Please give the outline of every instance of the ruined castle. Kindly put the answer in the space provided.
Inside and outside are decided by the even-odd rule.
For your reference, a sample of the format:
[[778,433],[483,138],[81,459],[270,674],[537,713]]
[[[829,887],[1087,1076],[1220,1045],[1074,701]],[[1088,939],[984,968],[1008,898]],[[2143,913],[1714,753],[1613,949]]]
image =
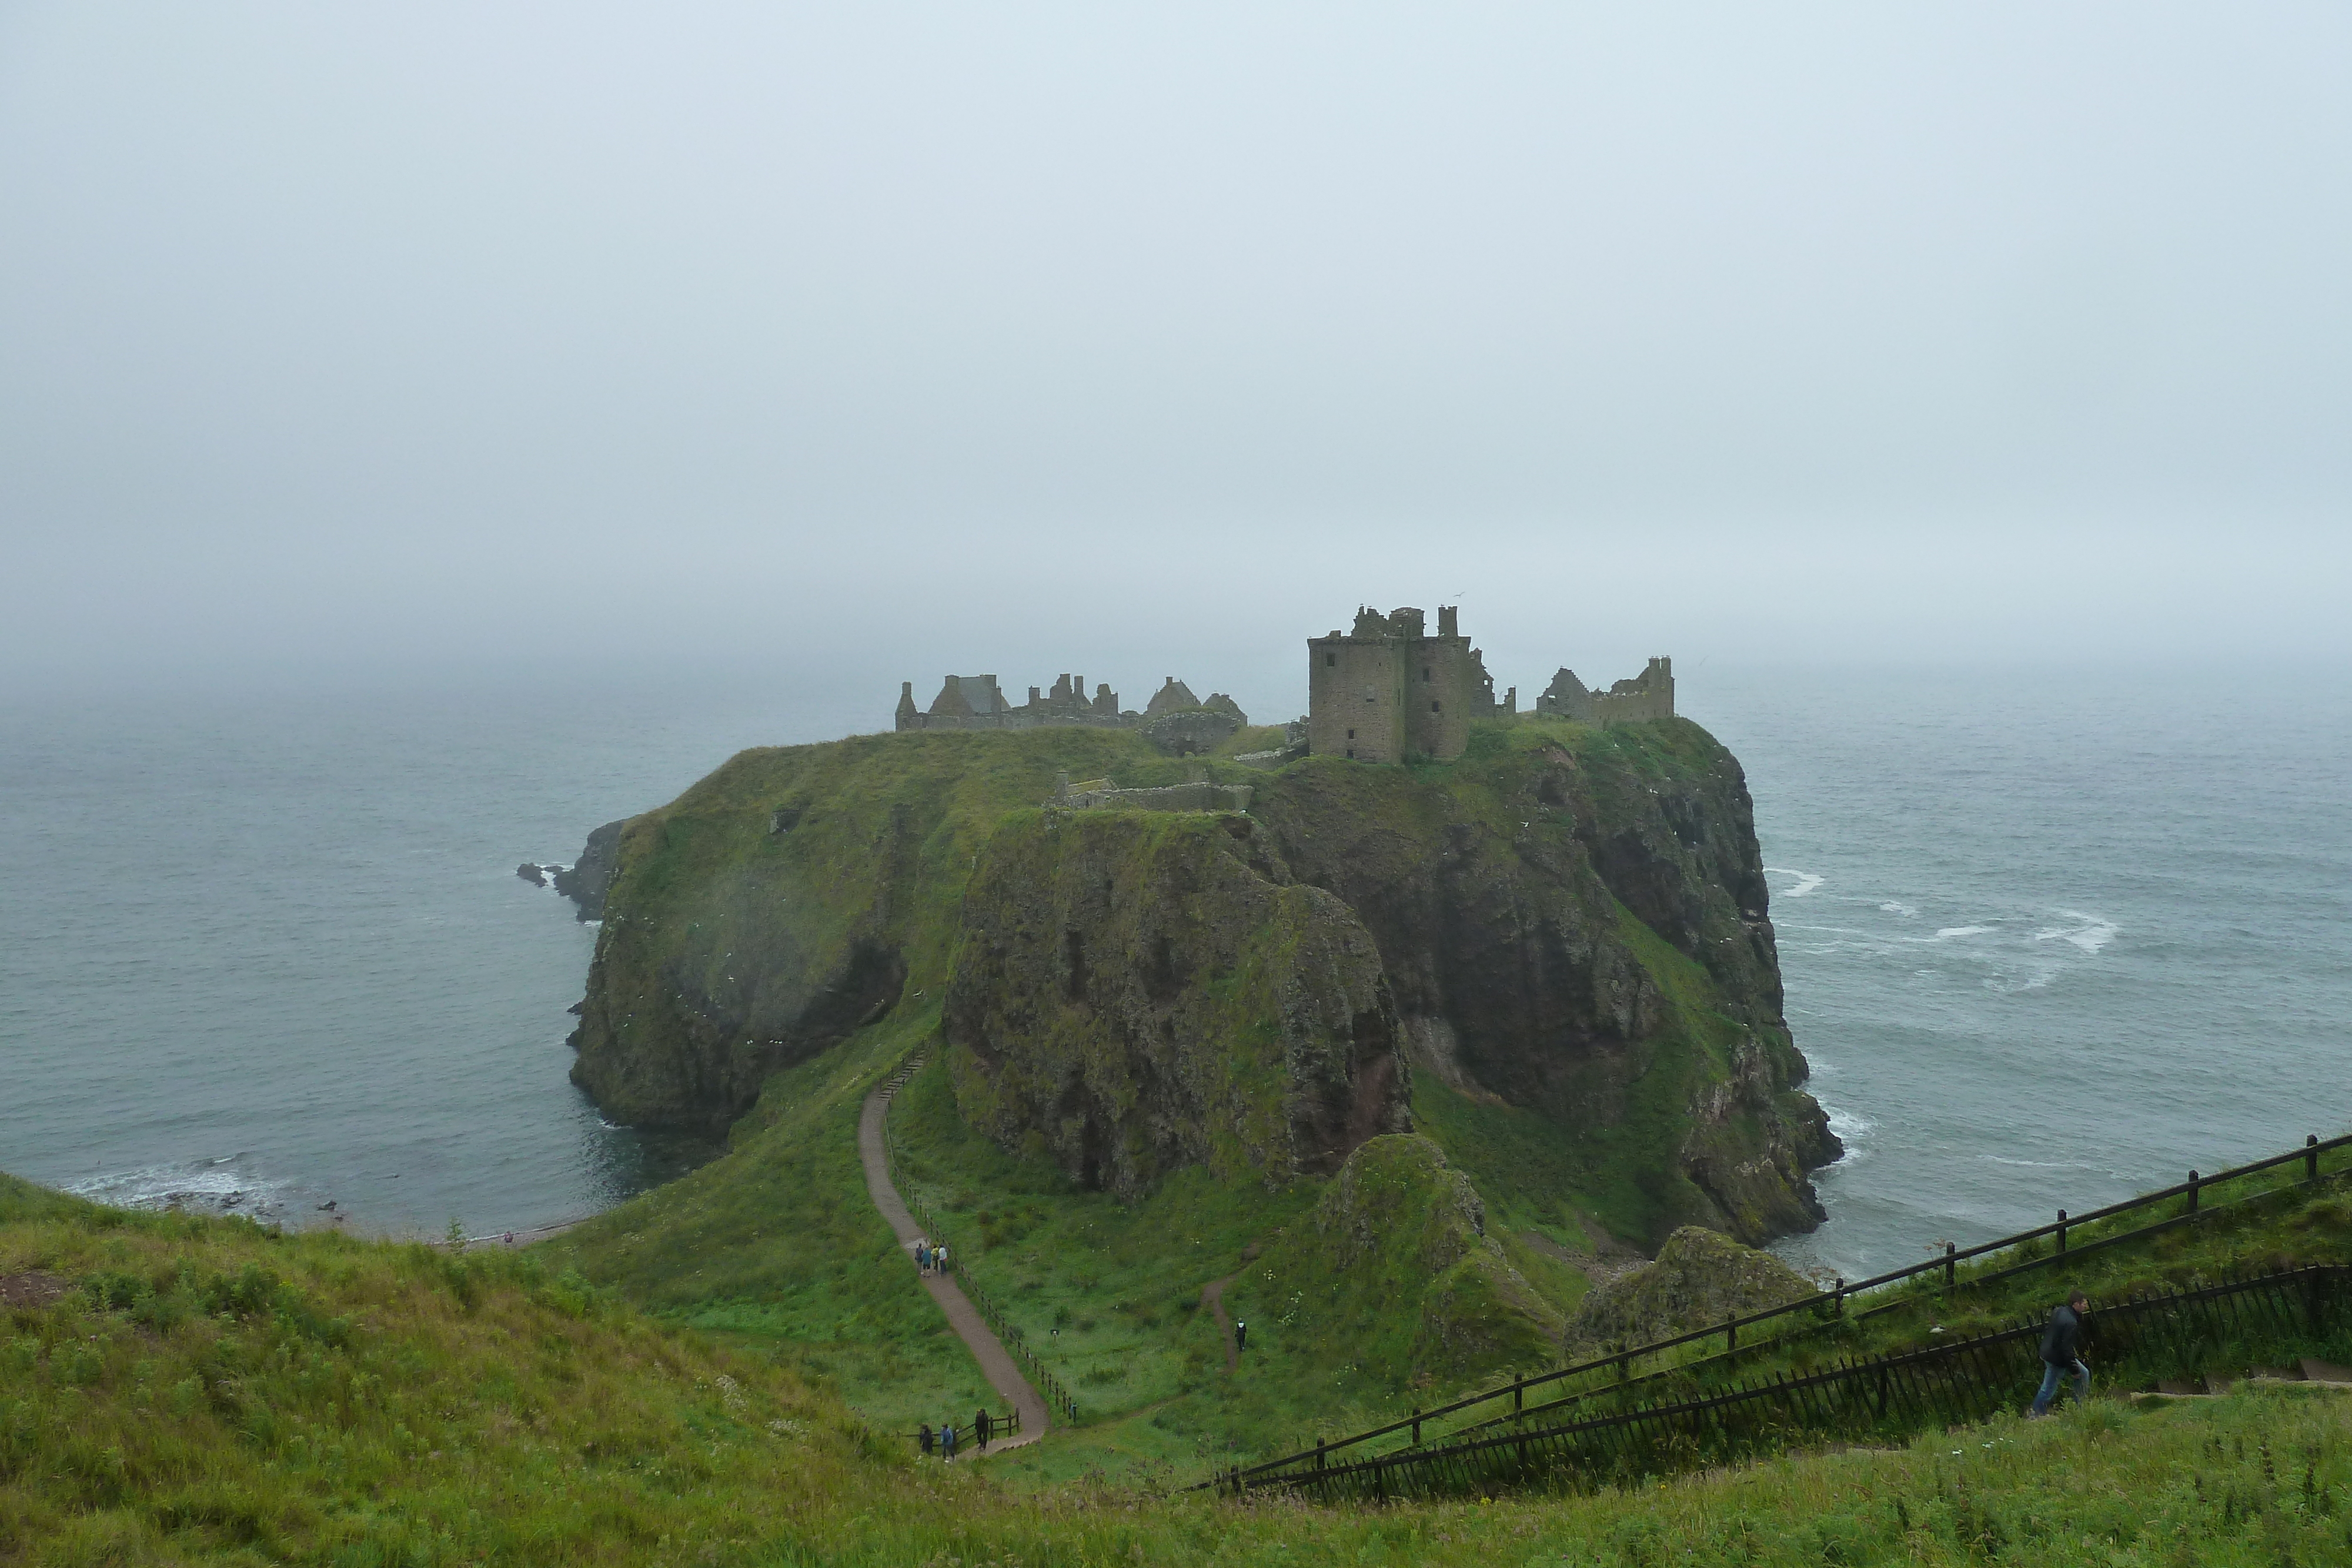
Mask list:
[[[1459,631],[1456,607],[1438,609],[1436,632],[1427,632],[1423,610],[1405,606],[1386,614],[1360,606],[1352,630],[1308,639],[1308,713],[1304,724],[1305,751],[1371,762],[1397,762],[1411,757],[1451,758],[1465,750],[1472,719],[1518,716],[1517,687],[1497,698],[1481,653]],[[1203,702],[1171,674],[1141,711],[1123,710],[1107,683],[1087,696],[1084,677],[1064,674],[1049,690],[1030,686],[1024,705],[1010,704],[993,674],[948,675],[928,709],[917,708],[911,682],[904,682],[895,716],[898,731],[1087,726],[1141,728],[1164,749],[1197,755],[1248,721],[1231,696],[1215,693]],[[1588,688],[1569,668],[1561,667],[1528,712],[1602,725],[1648,721],[1675,716],[1675,685],[1669,658],[1653,657],[1643,674],[1601,690]],[[1253,753],[1254,758],[1297,753]]]
[[[1308,639],[1309,674],[1308,752],[1391,763],[1412,755],[1447,759],[1465,750],[1471,719],[1517,715],[1516,686],[1498,701],[1480,652],[1459,633],[1456,608],[1441,607],[1435,635],[1427,634],[1422,610],[1404,606],[1386,615],[1360,606],[1352,630]],[[1617,682],[1606,692],[1590,690],[1565,666],[1536,702],[1534,712],[1605,725],[1669,717],[1675,711],[1670,659],[1656,656],[1640,676]]]
[[1097,684],[1093,698],[1087,697],[1083,675],[1061,674],[1048,691],[1030,685],[1026,703],[1016,706],[1006,700],[993,674],[962,676],[949,674],[927,711],[916,708],[911,682],[904,682],[896,712],[896,730],[998,728],[1024,728],[1056,726],[1140,727],[1169,715],[1203,710],[1227,716],[1235,728],[1248,721],[1232,696],[1214,693],[1203,703],[1185,684],[1171,674],[1141,712],[1120,709],[1117,694],[1105,684]]

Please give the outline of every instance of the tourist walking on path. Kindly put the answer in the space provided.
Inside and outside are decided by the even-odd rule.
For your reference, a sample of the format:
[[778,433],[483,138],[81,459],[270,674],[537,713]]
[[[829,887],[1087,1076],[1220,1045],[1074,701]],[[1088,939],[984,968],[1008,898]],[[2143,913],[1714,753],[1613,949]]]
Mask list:
[[1236,1321],[1235,1329],[1235,1348],[1237,1352],[1245,1346],[1247,1327],[1245,1320]]
[[941,1425],[941,1443],[943,1458],[950,1461],[955,1458],[957,1433],[951,1420]]
[[[989,1385],[1017,1412],[1018,1433],[991,1444],[991,1455],[1040,1441],[1053,1427],[1053,1413],[1006,1347],[953,1280],[941,1277],[937,1266],[919,1282],[943,1313],[949,1325],[970,1351]],[[868,1093],[860,1116],[856,1146],[871,1198],[900,1245],[910,1253],[919,1241],[928,1248],[929,1243],[890,1180],[887,1135],[887,1101],[879,1088]]]
[[914,1253],[919,1274],[929,1274],[929,1256],[928,1247],[923,1239],[919,1238],[915,1245]]
[[950,1272],[949,1247],[943,1243],[933,1250],[932,1257],[935,1273],[944,1275]]
[[2086,1402],[2091,1374],[2080,1353],[2083,1313],[2087,1311],[2088,1299],[2082,1291],[2072,1291],[2066,1302],[2053,1310],[2040,1352],[2045,1373],[2028,1417],[2039,1418],[2046,1415],[2064,1379],[2071,1374],[2074,1381],[2076,1404]]

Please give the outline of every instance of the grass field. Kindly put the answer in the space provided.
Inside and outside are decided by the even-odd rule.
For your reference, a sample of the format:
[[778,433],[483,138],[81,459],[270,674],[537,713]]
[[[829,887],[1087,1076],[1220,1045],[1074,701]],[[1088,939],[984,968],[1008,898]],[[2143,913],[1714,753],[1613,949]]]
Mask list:
[[2352,1400],[2309,1386],[2273,1387],[2144,1409],[2112,1399],[2032,1427],[2007,1417],[1880,1451],[1794,1456],[1725,1472],[1591,1495],[1355,1511],[1177,1497],[1084,1482],[1030,1491],[1007,1489],[987,1464],[916,1465],[789,1365],[651,1319],[534,1259],[269,1232],[245,1221],[110,1212],[0,1180],[0,1560],[47,1567],[105,1563],[405,1565],[608,1563],[1081,1568],[1122,1564],[1746,1564],[2311,1565],[2352,1563]]

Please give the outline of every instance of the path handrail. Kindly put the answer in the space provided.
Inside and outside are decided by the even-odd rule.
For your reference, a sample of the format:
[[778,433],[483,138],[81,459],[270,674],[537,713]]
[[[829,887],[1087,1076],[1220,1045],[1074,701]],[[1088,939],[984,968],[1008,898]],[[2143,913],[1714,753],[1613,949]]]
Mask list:
[[[1902,1268],[1774,1307],[1532,1376],[1527,1376],[1381,1426],[1236,1471],[1223,1471],[1220,1479],[1230,1485],[1266,1472],[1321,1459],[1333,1451],[1410,1429],[1417,1436],[1421,1426],[1497,1399],[1509,1398],[1523,1407],[1526,1390],[1613,1366],[1628,1369],[1632,1361],[1723,1334],[1736,1340],[1738,1330],[1800,1312],[1818,1313],[1825,1302],[1842,1316],[1846,1298],[1941,1270],[1951,1285],[1958,1263],[2185,1196],[2192,1199],[2189,1212],[2158,1223],[1969,1280],[1971,1286],[2165,1228],[2194,1217],[2200,1189],[2249,1176],[2300,1159],[2305,1165],[2305,1180],[2316,1180],[2321,1155],[2352,1145],[2352,1134],[2322,1140],[2313,1134],[2301,1147],[2205,1176],[2192,1171],[2189,1181],[2077,1215],[2062,1214],[2061,1219],[1964,1249],[1952,1247],[1926,1262]],[[1891,1302],[1868,1309],[1874,1312],[1902,1303]]]
[[[948,1423],[937,1427],[927,1427],[908,1436],[921,1452],[936,1452],[936,1448],[926,1449],[922,1448],[925,1430],[931,1435],[935,1446],[942,1431],[951,1430],[961,1450],[968,1436],[974,1443],[973,1452],[985,1452],[986,1443],[980,1440],[977,1422],[960,1425]],[[991,1412],[991,1435],[987,1441],[992,1442],[1002,1434],[1018,1435],[1023,1429],[1017,1403],[1012,1406],[1009,1414],[1000,1415]]]
[[[1529,1446],[1539,1449],[1551,1440],[1618,1429],[1637,1430],[1734,1406],[1767,1401],[1797,1406],[1800,1425],[1819,1426],[1825,1412],[1804,1396],[1854,1382],[1875,1381],[1879,1417],[1887,1414],[1890,1395],[1918,1415],[1970,1419],[1984,1412],[1956,1407],[1958,1401],[1935,1411],[1932,1382],[1899,1386],[1904,1375],[1942,1366],[1952,1369],[1946,1380],[1953,1390],[1970,1384],[1979,1391],[2008,1385],[1987,1381],[1984,1353],[2000,1346],[2037,1341],[2047,1326],[2029,1319],[2008,1328],[1914,1350],[1887,1353],[1797,1375],[1780,1375],[1712,1394],[1635,1406],[1565,1425],[1511,1430],[1477,1438],[1460,1434],[1451,1442],[1328,1465],[1329,1444],[1299,1457],[1312,1467],[1296,1468],[1260,1484],[1281,1486],[1326,1486],[1357,1477],[1414,1468],[1435,1471],[1467,1456],[1515,1447],[1523,1463]],[[2153,1315],[2176,1317],[2182,1308],[2294,1285],[2340,1293],[2352,1276],[2352,1265],[2317,1264],[2230,1277],[2220,1282],[2168,1291],[2138,1293],[2099,1314],[2101,1322],[2130,1322]],[[1189,1490],[1245,1489],[1252,1472],[1232,1469]],[[2306,1294],[2305,1312],[2315,1311]]]

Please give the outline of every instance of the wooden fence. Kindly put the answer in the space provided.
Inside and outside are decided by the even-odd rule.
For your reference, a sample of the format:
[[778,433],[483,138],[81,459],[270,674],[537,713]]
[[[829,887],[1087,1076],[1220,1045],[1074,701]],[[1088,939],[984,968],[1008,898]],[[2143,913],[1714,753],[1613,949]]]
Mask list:
[[[1328,1443],[1271,1466],[1232,1469],[1203,1484],[1234,1493],[1270,1488],[1306,1492],[1322,1500],[1491,1494],[1530,1486],[1585,1490],[1673,1470],[1727,1462],[1806,1442],[1874,1437],[1979,1419],[2024,1402],[2040,1379],[2039,1343],[2045,1325],[2038,1321],[1923,1350],[1843,1362],[1806,1375],[1775,1375],[1710,1396],[1646,1402],[1576,1420],[1541,1419],[1536,1412],[1483,1433],[1353,1459],[1339,1459]],[[2128,1299],[2093,1313],[2089,1344],[2106,1377],[2136,1381],[2168,1375],[2202,1375],[2225,1357],[2268,1354],[2352,1330],[2352,1265],[2314,1265]]]
[[[1418,1446],[1424,1427],[1479,1411],[1473,1427],[1517,1419],[1533,1411],[1557,1411],[1591,1399],[1655,1385],[1703,1368],[1716,1370],[1778,1346],[1786,1336],[1762,1340],[1750,1332],[1763,1324],[1798,1319],[1804,1328],[1844,1317],[1859,1320],[1909,1304],[1916,1298],[1900,1288],[1924,1277],[1944,1291],[1985,1284],[2092,1254],[2109,1247],[2231,1213],[2276,1195],[2274,1187],[2223,1203],[2207,1202],[2209,1189],[2300,1163],[2302,1183],[2317,1183],[2324,1165],[2342,1166],[2336,1155],[2352,1146],[2352,1134],[2322,1140],[2313,1134],[2299,1148],[2208,1176],[2191,1170],[2186,1182],[2078,1215],[2060,1210],[2057,1220],[1963,1249],[1947,1242],[1941,1254],[1927,1261],[1850,1283],[1840,1278],[1831,1289],[1775,1307],[1641,1345],[1616,1347],[1604,1355],[1499,1385],[1390,1423],[1200,1483],[1201,1487],[1257,1484],[1255,1478],[1278,1476],[1346,1450],[1368,1450],[1384,1438],[1402,1437]],[[2069,1245],[2070,1233],[2121,1217],[2169,1206],[2173,1211],[2138,1226]],[[1723,1351],[1634,1374],[1633,1366],[1720,1337]],[[1960,1274],[1962,1264],[2011,1249],[2024,1249],[2033,1255]],[[1580,1378],[1590,1383],[1530,1406],[1528,1392],[1559,1387]],[[1867,1292],[1885,1297],[1849,1311],[1854,1298]],[[2036,1246],[2046,1239],[2054,1244],[2047,1252]]]
[[942,1444],[942,1432],[952,1430],[955,1437],[956,1452],[985,1452],[990,1442],[1010,1436],[1019,1436],[1022,1428],[1017,1403],[1007,1414],[987,1413],[987,1429],[983,1432],[977,1412],[973,1422],[959,1426],[946,1422],[936,1427],[924,1427],[909,1437],[922,1455],[929,1456],[939,1452]]

